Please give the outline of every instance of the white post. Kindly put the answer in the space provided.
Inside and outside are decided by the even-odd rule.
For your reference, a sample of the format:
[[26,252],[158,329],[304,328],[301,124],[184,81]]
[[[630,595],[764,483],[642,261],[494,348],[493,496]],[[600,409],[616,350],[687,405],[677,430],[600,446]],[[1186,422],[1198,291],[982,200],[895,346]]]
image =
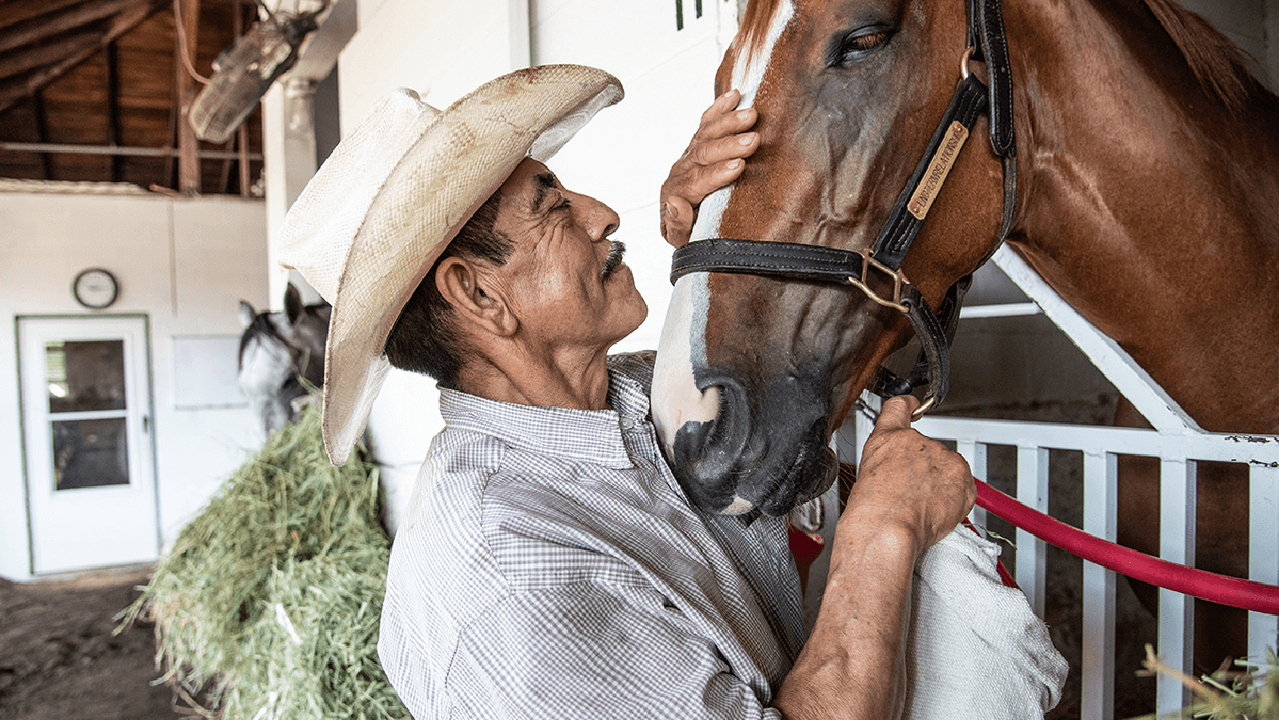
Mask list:
[[[1161,463],[1161,510],[1160,515],[1161,557],[1165,560],[1189,566],[1195,565],[1195,512],[1197,493],[1196,463],[1185,459],[1165,457]],[[1159,591],[1158,614],[1158,654],[1167,665],[1193,677],[1194,598],[1162,587]],[[1189,692],[1176,678],[1160,673],[1156,686],[1156,711],[1160,714],[1177,712],[1189,702]]]
[[306,303],[319,302],[319,296],[296,271],[287,270],[278,264],[279,242],[288,210],[317,170],[312,105],[315,81],[307,77],[291,75],[273,85],[262,101],[263,144],[264,142],[269,268],[269,307],[281,310],[287,282],[291,281],[298,286]]
[[[868,392],[864,391],[861,396],[861,401],[870,413],[855,405],[851,412],[854,431],[851,444],[851,452],[846,457],[843,450],[839,453],[841,458],[851,457],[856,467],[860,468],[863,447],[874,427],[874,417],[877,417],[882,405],[882,399]],[[849,449],[847,439],[837,435],[837,440],[841,448]],[[848,426],[849,419],[846,418],[843,428]]]
[[[1115,622],[1116,616],[1115,573],[1091,562],[1083,564],[1083,582],[1082,689],[1081,720],[1114,720],[1114,705]],[[1117,456],[1111,453],[1084,451],[1084,486],[1083,531],[1112,542],[1117,538]]]
[[[986,444],[968,440],[957,442],[957,451],[968,463],[974,477],[981,480],[988,481],[987,472],[987,448]],[[969,516],[969,520],[982,531],[982,536],[986,538],[987,511],[983,508],[974,506]]]
[[[1249,576],[1252,580],[1273,585],[1279,585],[1279,524],[1276,520],[1279,516],[1279,468],[1257,464],[1250,467],[1250,569]],[[1248,655],[1251,660],[1265,663],[1267,650],[1274,652],[1279,644],[1279,617],[1259,612],[1248,612]]]
[[[1036,614],[1042,619],[1045,614],[1046,562],[1046,543],[1025,530],[1018,528],[1016,532],[1016,581],[1026,595]],[[1048,467],[1049,449],[1033,446],[1018,445],[1017,498],[1023,505],[1047,514],[1049,485]]]

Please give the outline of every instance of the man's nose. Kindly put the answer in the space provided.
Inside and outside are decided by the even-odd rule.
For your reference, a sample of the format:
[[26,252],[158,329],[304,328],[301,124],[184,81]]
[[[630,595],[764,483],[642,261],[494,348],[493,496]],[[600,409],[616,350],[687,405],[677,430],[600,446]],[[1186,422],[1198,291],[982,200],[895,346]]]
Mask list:
[[578,215],[577,222],[586,230],[592,241],[598,242],[606,238],[616,231],[620,225],[620,218],[614,210],[605,204],[589,196],[573,194],[571,198],[571,206]]

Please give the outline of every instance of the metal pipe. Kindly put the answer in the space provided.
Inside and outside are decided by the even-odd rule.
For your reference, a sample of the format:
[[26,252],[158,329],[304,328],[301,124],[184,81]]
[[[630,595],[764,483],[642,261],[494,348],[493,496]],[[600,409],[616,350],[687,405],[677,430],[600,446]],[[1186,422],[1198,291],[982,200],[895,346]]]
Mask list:
[[[177,149],[171,148],[132,147],[109,145],[91,145],[44,143],[0,142],[0,150],[61,154],[79,154],[158,157],[171,157],[177,155]],[[239,159],[242,155],[237,152],[200,150],[199,155],[200,159]],[[261,161],[265,157],[260,153],[249,153],[246,159]]]

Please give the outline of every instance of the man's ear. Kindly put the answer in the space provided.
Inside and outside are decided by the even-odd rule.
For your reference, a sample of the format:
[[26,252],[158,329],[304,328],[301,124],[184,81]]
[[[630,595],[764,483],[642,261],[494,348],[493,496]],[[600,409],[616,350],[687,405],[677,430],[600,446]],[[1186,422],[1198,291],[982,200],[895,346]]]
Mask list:
[[450,256],[440,261],[435,274],[436,287],[446,301],[452,305],[457,315],[458,322],[463,325],[471,324],[481,331],[503,337],[513,334],[518,326],[518,322],[503,297],[486,279],[490,276],[476,265],[466,259]]

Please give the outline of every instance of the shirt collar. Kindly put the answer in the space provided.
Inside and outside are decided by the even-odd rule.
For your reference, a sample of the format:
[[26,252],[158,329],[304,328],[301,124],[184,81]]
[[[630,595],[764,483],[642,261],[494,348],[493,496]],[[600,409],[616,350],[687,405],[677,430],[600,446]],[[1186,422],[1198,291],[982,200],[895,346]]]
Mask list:
[[610,382],[608,401],[612,409],[595,411],[513,404],[489,399],[441,386],[440,406],[447,428],[488,434],[509,445],[540,454],[574,461],[595,463],[616,469],[624,469],[633,467],[622,436],[623,427],[632,427],[647,419],[649,408],[647,394],[641,382],[614,372],[610,361]]

